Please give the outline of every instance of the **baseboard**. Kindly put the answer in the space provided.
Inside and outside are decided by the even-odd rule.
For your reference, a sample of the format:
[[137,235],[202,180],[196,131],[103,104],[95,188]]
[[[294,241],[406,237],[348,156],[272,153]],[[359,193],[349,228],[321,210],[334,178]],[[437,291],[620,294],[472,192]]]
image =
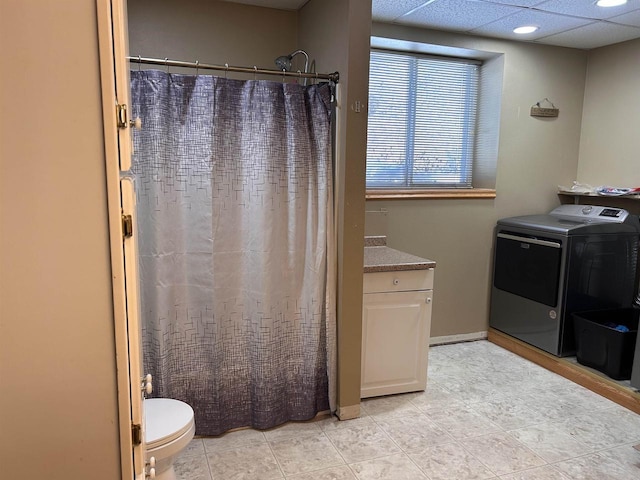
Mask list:
[[433,337],[430,338],[429,345],[431,346],[448,344],[481,340],[487,339],[488,333],[487,331],[482,331],[478,332],[443,336]]

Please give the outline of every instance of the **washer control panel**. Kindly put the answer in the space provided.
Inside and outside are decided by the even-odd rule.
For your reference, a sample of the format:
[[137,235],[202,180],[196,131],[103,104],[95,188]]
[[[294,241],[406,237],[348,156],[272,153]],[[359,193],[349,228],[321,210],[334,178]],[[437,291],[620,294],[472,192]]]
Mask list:
[[626,210],[617,208],[591,205],[561,205],[550,212],[550,215],[573,221],[592,222],[607,222],[624,223],[629,214]]

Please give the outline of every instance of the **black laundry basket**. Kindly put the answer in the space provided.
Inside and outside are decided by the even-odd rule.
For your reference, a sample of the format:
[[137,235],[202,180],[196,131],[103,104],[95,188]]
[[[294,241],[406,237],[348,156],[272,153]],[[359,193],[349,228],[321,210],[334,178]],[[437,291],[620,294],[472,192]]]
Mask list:
[[[617,380],[628,380],[631,376],[640,313],[640,309],[632,308],[578,312],[573,314],[577,361],[583,365],[594,368]],[[623,332],[615,329],[609,324],[622,325],[628,328],[629,332]]]

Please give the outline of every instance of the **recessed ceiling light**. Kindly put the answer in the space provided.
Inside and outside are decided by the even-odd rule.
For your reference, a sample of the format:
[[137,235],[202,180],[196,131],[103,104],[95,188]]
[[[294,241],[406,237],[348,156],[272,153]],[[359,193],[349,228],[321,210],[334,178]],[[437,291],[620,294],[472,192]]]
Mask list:
[[527,34],[532,33],[538,30],[539,27],[535,26],[522,26],[520,27],[514,28],[513,32],[517,34]]
[[613,7],[622,5],[627,3],[627,0],[598,0],[596,3],[597,6],[602,7]]

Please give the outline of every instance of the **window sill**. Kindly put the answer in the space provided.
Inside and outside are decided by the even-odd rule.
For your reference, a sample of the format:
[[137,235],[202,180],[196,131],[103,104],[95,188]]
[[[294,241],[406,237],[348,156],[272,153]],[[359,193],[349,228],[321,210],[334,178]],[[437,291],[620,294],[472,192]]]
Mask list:
[[383,200],[406,199],[459,199],[482,198],[496,198],[496,189],[472,188],[470,189],[427,189],[423,190],[413,189],[401,190],[397,189],[381,190],[366,190],[366,200]]

